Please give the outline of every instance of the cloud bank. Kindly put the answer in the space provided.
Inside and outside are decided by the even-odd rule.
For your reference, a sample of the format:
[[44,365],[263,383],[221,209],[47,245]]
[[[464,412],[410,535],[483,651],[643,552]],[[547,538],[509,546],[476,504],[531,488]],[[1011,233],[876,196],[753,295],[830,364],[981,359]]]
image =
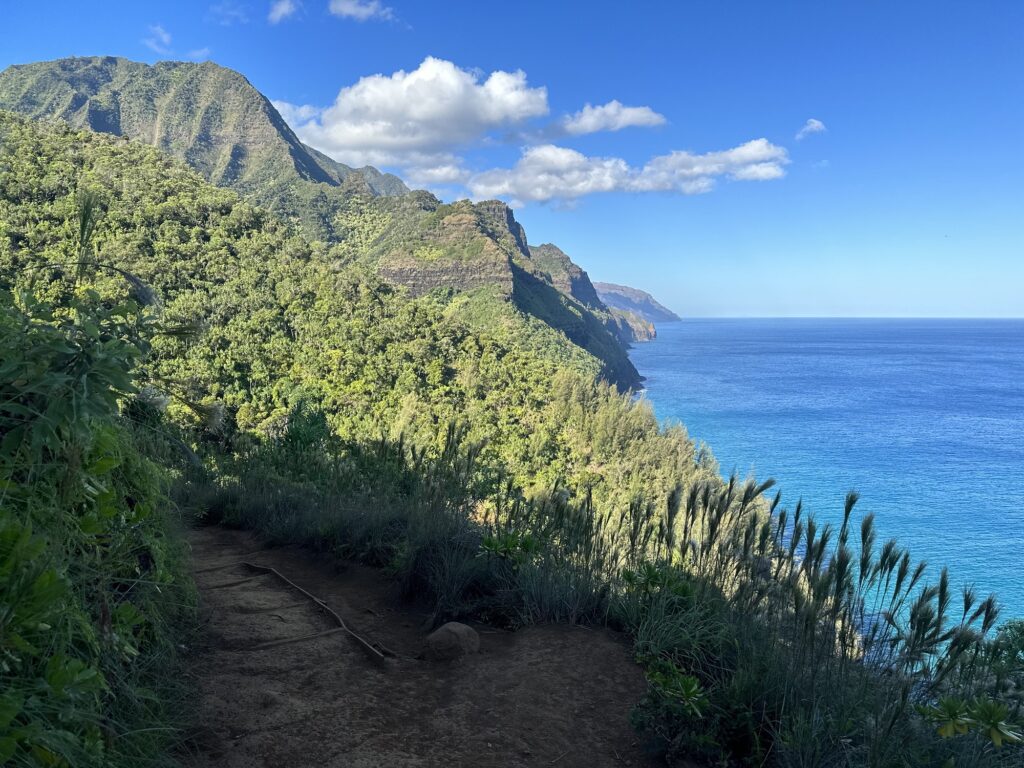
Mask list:
[[679,151],[655,157],[641,167],[634,167],[619,157],[589,157],[573,149],[551,145],[526,148],[514,168],[495,169],[472,175],[465,184],[475,198],[503,197],[519,205],[529,202],[544,202],[555,199],[570,200],[586,195],[604,192],[676,192],[684,194],[697,194],[710,191],[718,179],[723,177],[739,181],[761,181],[781,178],[785,173],[784,166],[789,162],[786,150],[762,138],[751,141],[732,149],[701,154]]
[[[458,186],[477,199],[499,197],[521,205],[530,202],[569,201],[600,192],[672,192],[691,195],[708,192],[721,180],[763,181],[781,178],[789,161],[787,150],[761,137],[729,149],[699,153],[675,151],[653,157],[638,167],[621,158],[591,156],[551,142],[601,131],[615,132],[630,127],[655,127],[668,123],[665,117],[647,106],[627,106],[616,99],[597,106],[589,104],[536,130],[536,123],[550,116],[547,88],[530,85],[523,70],[485,73],[461,68],[449,61],[428,56],[415,70],[368,76],[340,90],[332,106],[324,108],[275,100],[274,105],[302,140],[339,161],[353,166],[372,165],[398,169],[410,184],[432,188]],[[521,144],[519,160],[511,167],[473,170],[460,153],[515,140]],[[351,0],[361,7],[378,4]]]
[[530,88],[524,72],[495,71],[484,79],[478,74],[458,67],[449,61],[428,57],[414,71],[365,77],[340,91],[333,105],[324,110],[278,102],[279,109],[304,141],[344,162],[355,165],[371,164],[425,169],[457,163],[454,149],[475,142],[492,130],[517,124],[529,118],[546,115],[548,108],[546,88]]

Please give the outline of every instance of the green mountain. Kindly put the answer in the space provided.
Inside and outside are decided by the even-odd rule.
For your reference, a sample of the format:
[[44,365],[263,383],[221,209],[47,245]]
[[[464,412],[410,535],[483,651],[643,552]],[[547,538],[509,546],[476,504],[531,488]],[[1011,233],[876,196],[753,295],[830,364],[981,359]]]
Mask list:
[[212,63],[159,62],[153,66],[112,57],[93,57],[12,66],[0,74],[0,107],[42,120],[62,120],[75,127],[137,139],[181,159],[213,183],[230,188],[271,211],[310,238],[325,241],[339,265],[361,264],[416,296],[437,291],[450,297],[451,310],[480,331],[502,326],[515,328],[521,344],[536,351],[546,349],[553,359],[563,354],[548,336],[550,328],[595,359],[594,372],[625,389],[641,381],[626,352],[626,344],[635,338],[630,324],[612,315],[597,297],[584,272],[553,246],[543,246],[533,255],[523,229],[504,202],[443,204],[429,192],[411,192],[395,177],[372,168],[352,169],[301,143],[268,100],[240,74]]
[[635,288],[610,283],[598,282],[593,285],[601,299],[608,307],[624,311],[630,312],[651,323],[677,321],[681,319],[678,315],[656,301],[651,294]]
[[317,183],[336,187],[351,179],[362,189],[376,195],[404,194],[408,190],[398,178],[369,168],[354,170],[302,144],[268,100],[240,74],[212,63],[160,62],[152,66],[115,57],[86,57],[12,66],[0,73],[0,108],[16,111],[36,119],[61,119],[76,127],[123,136],[147,143],[184,160],[215,184],[246,192],[263,192],[286,184]]
[[[248,204],[231,191],[211,185],[181,163],[148,146],[54,123],[40,123],[0,110],[0,290],[30,288],[50,297],[79,286],[75,197],[84,189],[96,195],[101,211],[93,237],[95,262],[107,266],[90,270],[89,285],[114,302],[144,284],[155,293],[161,317],[169,325],[202,329],[200,339],[157,338],[147,369],[177,395],[168,408],[185,422],[196,420],[186,403],[223,407],[226,434],[273,430],[300,401],[322,407],[339,437],[362,440],[402,435],[420,445],[437,445],[451,421],[469,425],[468,438],[486,445],[485,459],[505,468],[524,485],[585,487],[624,506],[642,488],[660,487],[667,494],[680,467],[692,461],[693,448],[681,434],[666,435],[665,442],[619,458],[589,446],[581,434],[619,416],[597,413],[605,406],[634,425],[622,430],[656,442],[663,440],[652,415],[632,411],[629,399],[594,381],[608,366],[568,338],[568,334],[612,338],[596,315],[576,316],[582,306],[530,273],[525,255],[511,255],[513,232],[496,232],[511,220],[505,207],[457,203],[444,212],[422,213],[425,192],[392,199],[420,211],[399,220],[413,231],[435,232],[439,222],[454,219],[480,232],[474,236],[511,275],[507,298],[490,284],[460,292],[433,290],[416,296],[393,287],[362,262],[341,263],[338,248],[306,239],[271,213]],[[516,302],[541,304],[547,321],[518,309]],[[402,229],[392,226],[386,236],[398,239]]]

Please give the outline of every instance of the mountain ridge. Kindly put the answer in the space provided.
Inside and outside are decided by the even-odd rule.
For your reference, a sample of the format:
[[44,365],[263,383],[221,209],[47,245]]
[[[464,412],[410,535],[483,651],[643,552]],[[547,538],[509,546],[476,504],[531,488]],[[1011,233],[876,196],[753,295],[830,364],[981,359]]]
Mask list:
[[528,326],[531,318],[539,319],[600,361],[603,376],[625,390],[642,380],[626,354],[628,344],[644,335],[641,327],[613,314],[599,299],[586,273],[557,248],[548,244],[532,254],[525,231],[508,206],[500,201],[443,203],[427,191],[409,191],[398,178],[369,167],[353,169],[302,143],[273,105],[241,74],[213,63],[161,62],[151,65],[114,57],[81,57],[12,66],[0,73],[0,106],[36,120],[60,120],[74,127],[139,140],[185,162],[212,183],[234,190],[325,245],[339,265],[358,262],[416,296],[438,291],[467,297],[453,306],[479,327],[501,322],[523,325],[524,343],[533,343]]
[[600,282],[595,282],[594,287],[603,302],[610,308],[630,312],[651,323],[664,322],[673,322],[682,320],[677,314],[658,302],[650,293],[631,287],[612,283]]
[[283,181],[306,181],[338,186],[352,175],[361,176],[372,194],[401,194],[409,190],[397,177],[354,169],[330,159],[303,144],[264,95],[239,73],[211,62],[163,61],[150,65],[118,57],[72,57],[45,62],[13,65],[0,73],[0,106],[36,119],[60,118],[74,127],[125,136],[147,143],[182,159],[214,183],[244,191]]

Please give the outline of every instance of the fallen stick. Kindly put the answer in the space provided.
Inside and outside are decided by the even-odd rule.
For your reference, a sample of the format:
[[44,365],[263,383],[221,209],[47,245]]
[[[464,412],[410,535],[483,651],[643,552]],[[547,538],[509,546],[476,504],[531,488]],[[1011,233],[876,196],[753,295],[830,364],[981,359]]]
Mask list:
[[324,602],[288,578],[272,567],[258,565],[246,562],[240,563],[253,570],[272,574],[310,599],[335,620],[339,629],[343,631],[364,651],[373,662],[381,666],[386,665],[387,655],[349,628],[340,615]]
[[304,601],[303,602],[295,603],[282,606],[275,606],[262,608],[246,609],[235,606],[234,612],[246,616],[272,612],[277,611],[283,611],[290,610],[301,607],[308,606],[308,602]]

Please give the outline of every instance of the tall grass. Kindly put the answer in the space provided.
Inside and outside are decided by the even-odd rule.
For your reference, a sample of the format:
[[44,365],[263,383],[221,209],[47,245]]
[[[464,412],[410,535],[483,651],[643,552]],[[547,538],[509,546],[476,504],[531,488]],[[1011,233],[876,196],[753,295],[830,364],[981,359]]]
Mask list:
[[798,505],[791,513],[781,505],[781,496],[765,497],[773,483],[701,480],[675,489],[661,510],[638,498],[621,510],[596,510],[588,495],[574,501],[557,492],[530,499],[499,477],[483,476],[476,466],[477,449],[451,428],[444,449],[434,456],[387,439],[370,446],[344,443],[332,436],[323,416],[304,406],[296,409],[278,433],[226,460],[222,455],[217,477],[196,480],[185,492],[209,517],[259,530],[273,540],[311,543],[335,554],[389,567],[408,595],[431,606],[431,624],[470,616],[512,626],[549,621],[604,623],[629,631],[652,686],[634,714],[637,727],[668,759],[687,756],[760,765],[793,766],[1020,765],[1019,727],[1024,699],[1024,633],[1012,625],[999,632],[995,598],[979,599],[970,587],[955,597],[944,568],[934,577],[893,540],[879,546],[872,515],[855,522],[856,495],[848,495],[841,526],[820,525]]

